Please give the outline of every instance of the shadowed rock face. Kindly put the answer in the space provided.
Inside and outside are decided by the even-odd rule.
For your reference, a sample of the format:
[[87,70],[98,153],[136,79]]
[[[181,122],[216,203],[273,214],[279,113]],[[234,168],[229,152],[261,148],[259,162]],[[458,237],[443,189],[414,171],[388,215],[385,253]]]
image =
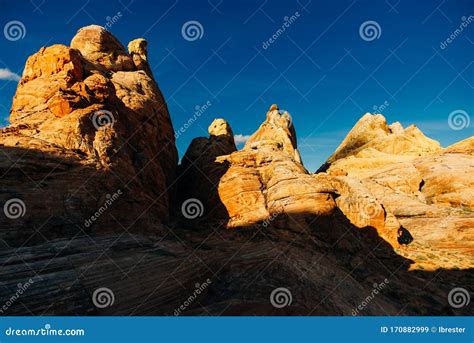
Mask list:
[[202,213],[206,221],[218,221],[227,220],[228,214],[220,199],[217,191],[217,187],[222,176],[226,171],[228,167],[224,164],[218,163],[214,160],[219,156],[229,154],[236,151],[233,133],[228,123],[222,119],[215,119],[208,128],[209,137],[200,137],[193,139],[182,159],[178,174],[178,188],[176,206],[180,212],[181,207],[184,202],[189,199],[198,199],[203,205]]
[[[139,38],[128,43],[128,51],[109,32],[95,25],[80,29],[69,46],[59,45],[43,48],[28,59],[13,102],[9,127],[0,130],[0,205],[5,206],[12,199],[24,205],[23,216],[0,216],[0,305],[10,298],[20,283],[33,279],[35,284],[3,314],[44,315],[171,315],[195,291],[196,284],[211,281],[205,291],[182,314],[192,315],[467,315],[471,309],[450,307],[446,297],[454,286],[472,285],[474,279],[472,254],[474,147],[473,137],[445,149],[413,127],[403,129],[399,123],[388,125],[382,115],[364,115],[317,175],[306,171],[298,151],[296,132],[289,114],[272,104],[263,122],[241,151],[237,151],[231,127],[224,119],[215,119],[208,128],[209,136],[193,139],[178,168],[172,125],[166,104],[148,65],[146,41]],[[116,304],[105,308],[95,307],[91,295],[102,286],[114,291]],[[273,307],[269,296],[276,287],[286,287],[292,294],[292,303],[284,308]],[[182,203],[195,198],[204,206],[196,220],[182,215]],[[380,292],[363,310],[353,312],[376,288]]]
[[[0,134],[2,177],[1,203],[11,198],[23,199],[28,210],[22,221],[14,223],[20,227],[28,221],[43,223],[52,215],[55,219],[44,228],[45,238],[55,231],[58,236],[61,231],[79,233],[83,230],[115,230],[121,225],[131,231],[149,228],[150,224],[168,220],[170,208],[169,186],[174,182],[177,165],[177,156],[172,125],[165,101],[148,67],[144,40],[132,42],[133,55],[138,54],[140,60],[129,55],[115,37],[103,28],[94,25],[82,28],[72,40],[71,47],[58,45],[42,48],[28,59],[12,105],[9,127],[2,129]],[[109,196],[120,189],[123,195],[108,211],[89,227],[84,227],[84,221],[92,216]],[[3,231],[12,224],[1,218],[0,225]],[[21,171],[26,169],[37,172],[24,176]],[[18,182],[18,175],[24,178],[24,182]]]

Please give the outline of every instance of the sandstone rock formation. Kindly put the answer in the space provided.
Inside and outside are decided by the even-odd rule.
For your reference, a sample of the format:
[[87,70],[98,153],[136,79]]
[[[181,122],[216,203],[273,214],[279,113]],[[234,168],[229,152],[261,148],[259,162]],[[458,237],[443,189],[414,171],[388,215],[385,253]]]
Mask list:
[[[89,26],[78,31],[70,46],[57,45],[43,48],[28,59],[14,99],[10,117],[11,125],[0,130],[0,206],[0,305],[1,315],[172,315],[207,278],[213,283],[182,312],[187,315],[354,315],[354,309],[382,284],[379,294],[356,315],[469,315],[470,307],[455,308],[449,305],[448,294],[453,287],[474,284],[472,252],[474,141],[472,137],[445,149],[413,127],[405,129],[399,124],[388,125],[382,115],[365,115],[317,174],[308,173],[301,160],[291,116],[272,104],[264,121],[242,149],[237,152],[230,124],[218,118],[209,125],[209,137],[194,138],[178,166],[171,117],[148,62],[146,41],[139,38],[128,43],[128,52],[109,32],[98,26]],[[289,289],[293,302],[284,308],[273,307],[269,297],[278,286]],[[94,306],[93,293],[104,286],[115,294],[115,303],[105,308]],[[183,203],[192,198],[202,203],[203,211],[196,216],[183,215]],[[19,299],[11,300],[18,287],[31,279],[35,282]]]
[[358,180],[341,176],[332,176],[325,174],[312,175],[304,168],[297,148],[296,133],[289,114],[280,112],[277,105],[272,105],[269,110],[263,123],[247,142],[243,149],[226,156],[219,156],[215,161],[228,164],[228,170],[220,179],[218,188],[220,199],[228,212],[229,220],[226,227],[234,228],[254,226],[270,226],[302,231],[306,231],[319,226],[333,216],[340,215],[341,210],[353,224],[361,228],[369,226],[377,229],[380,235],[393,244],[397,244],[397,236],[401,228],[395,217],[387,214],[380,203]]
[[[322,168],[330,175],[343,175],[360,183],[366,193],[370,193],[384,208],[388,217],[395,217],[412,238],[414,242],[398,252],[404,256],[414,259],[417,263],[414,267],[430,269],[461,267],[473,267],[474,239],[474,178],[474,156],[473,152],[474,136],[445,149],[441,148],[439,143],[423,135],[420,130],[413,126],[403,129],[399,123],[388,125],[382,115],[365,114],[358,122]],[[354,208],[353,215],[358,211]],[[352,205],[356,207],[356,200]]]
[[[388,125],[383,115],[366,113],[357,123],[347,135],[343,141],[320,170],[326,169],[336,161],[341,161],[344,157],[349,164],[351,161],[350,157],[362,154],[367,157],[372,154],[377,157],[385,155],[380,153],[394,155],[401,159],[424,155],[441,150],[438,142],[426,137],[418,128],[413,125],[405,129],[398,122]],[[382,159],[376,159],[369,164],[363,167],[367,169],[377,166],[385,161]],[[334,169],[338,166],[333,166]],[[354,170],[357,168],[350,168]]]
[[[200,198],[212,207],[221,202],[228,217],[227,228],[269,227],[288,229],[299,231],[317,230],[330,218],[343,214],[358,228],[372,227],[402,255],[411,258],[416,262],[411,268],[429,269],[473,266],[472,254],[473,250],[472,214],[473,188],[472,138],[443,150],[437,142],[425,136],[414,125],[405,129],[398,123],[388,125],[382,115],[364,115],[321,169],[326,171],[312,175],[307,172],[302,163],[297,148],[296,133],[288,114],[280,112],[276,105],[272,105],[263,123],[247,142],[243,149],[215,158],[223,166],[217,175],[212,170],[217,164],[212,160],[217,154],[209,154],[207,160],[200,160],[199,169],[204,170],[206,175],[215,175],[211,183],[218,186],[218,199],[214,194],[211,199],[203,189],[199,190]],[[205,148],[194,141],[188,151],[203,152]],[[456,240],[456,252],[451,251],[452,240]],[[191,175],[200,175],[196,169]],[[184,188],[198,189],[189,185]],[[436,255],[429,252],[436,249]]]
[[[250,226],[262,223],[270,218],[275,226],[277,222],[282,225],[293,226],[291,219],[296,224],[305,219],[300,217],[299,213],[307,213],[316,216],[328,214],[335,208],[334,200],[330,193],[334,190],[328,182],[316,182],[312,176],[308,174],[302,163],[297,149],[295,131],[289,116],[285,113],[281,113],[276,105],[272,105],[267,114],[266,119],[260,127],[249,139],[242,150],[217,158],[217,162],[229,164],[229,168],[220,180],[218,190],[220,198],[229,213],[228,227]],[[294,218],[280,215],[284,214],[294,214]]]
[[[25,202],[26,212],[25,217],[13,222],[2,217],[0,221],[1,237],[11,245],[21,245],[23,239],[35,232],[34,223],[44,224],[43,237],[36,235],[39,240],[80,234],[84,231],[97,230],[137,230],[148,227],[139,223],[157,223],[168,220],[170,205],[169,187],[175,179],[177,156],[172,126],[166,103],[147,66],[144,40],[131,42],[134,57],[138,52],[140,60],[129,55],[113,35],[101,27],[92,25],[81,29],[72,40],[71,47],[58,45],[42,48],[28,59],[13,102],[10,118],[10,126],[0,131],[0,167],[2,175],[1,203],[13,198]],[[119,190],[124,194],[117,202],[87,229],[84,224],[108,198]]]

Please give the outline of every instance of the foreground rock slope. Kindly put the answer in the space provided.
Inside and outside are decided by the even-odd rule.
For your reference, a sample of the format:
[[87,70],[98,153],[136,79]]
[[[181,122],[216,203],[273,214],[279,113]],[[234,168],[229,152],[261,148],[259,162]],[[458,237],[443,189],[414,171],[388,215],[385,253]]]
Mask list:
[[[170,114],[147,61],[147,41],[137,38],[124,47],[112,34],[97,25],[81,28],[69,46],[59,45],[43,48],[28,59],[13,102],[10,117],[11,125],[0,131],[0,204],[4,207],[0,217],[0,300],[2,315],[250,315],[471,315],[470,307],[453,308],[447,299],[452,288],[474,284],[472,234],[473,138],[444,149],[413,126],[403,130],[400,124],[388,125],[382,115],[366,114],[316,175],[306,170],[298,150],[296,130],[290,115],[272,104],[262,123],[241,150],[236,149],[230,124],[223,119],[215,119],[208,128],[209,137],[194,138],[178,166]],[[287,306],[277,307],[271,293],[278,289],[286,288]],[[109,306],[97,306],[96,290],[108,288]],[[26,284],[28,288],[20,298],[11,297]],[[193,204],[193,212],[186,212],[185,204]]]

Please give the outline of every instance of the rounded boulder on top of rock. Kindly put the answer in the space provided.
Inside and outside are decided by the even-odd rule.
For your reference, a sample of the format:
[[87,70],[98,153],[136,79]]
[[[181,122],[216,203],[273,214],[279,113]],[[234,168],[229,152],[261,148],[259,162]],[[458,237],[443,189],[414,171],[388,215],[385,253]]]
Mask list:
[[71,41],[71,48],[79,50],[86,61],[92,66],[86,65],[87,69],[91,68],[91,66],[99,70],[122,71],[132,71],[136,69],[131,56],[126,52],[125,48],[111,33],[101,26],[96,25],[92,25],[81,28]]

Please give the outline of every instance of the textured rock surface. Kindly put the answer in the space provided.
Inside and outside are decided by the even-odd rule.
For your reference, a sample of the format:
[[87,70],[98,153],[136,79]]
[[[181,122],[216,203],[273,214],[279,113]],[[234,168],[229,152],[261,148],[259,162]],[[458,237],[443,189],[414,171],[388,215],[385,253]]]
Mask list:
[[[438,142],[424,136],[422,132],[413,125],[405,129],[398,122],[388,125],[383,115],[366,113],[355,125],[342,142],[331,157],[327,160],[326,167],[331,165],[336,161],[353,156],[357,156],[357,154],[363,152],[365,157],[369,157],[372,154],[385,153],[400,156],[420,156],[439,151],[441,147]],[[365,168],[371,168],[371,165],[366,165]]]
[[132,71],[136,70],[132,58],[127,52],[124,47],[110,32],[99,26],[95,25],[91,25],[80,29],[71,42],[71,48],[79,50],[84,59],[91,65],[87,64],[85,65],[89,68],[96,68],[97,70],[112,71]]
[[[308,172],[301,161],[291,117],[272,104],[265,120],[240,151],[236,151],[232,130],[227,122],[218,118],[211,123],[208,137],[195,138],[184,155],[176,177],[177,159],[172,126],[166,105],[148,64],[146,40],[138,39],[129,42],[127,51],[109,32],[95,25],[81,29],[69,47],[60,45],[43,48],[28,60],[11,109],[11,125],[0,132],[0,203],[3,208],[0,219],[0,304],[7,304],[19,286],[31,279],[35,282],[21,297],[0,310],[5,315],[173,315],[187,300],[186,315],[470,315],[471,307],[452,308],[447,300],[451,288],[473,284],[473,137],[444,149],[412,126],[404,130],[398,122],[389,126],[381,115],[365,115],[317,175]],[[105,308],[96,308],[92,299],[95,289],[107,287],[115,294],[115,303]],[[194,219],[182,215],[181,204],[194,197],[203,203],[203,214]],[[293,299],[284,309],[272,306],[270,296],[277,287],[287,288]],[[208,279],[210,285],[190,303],[188,298]],[[376,288],[380,293],[361,310],[355,311]],[[6,206],[12,200],[18,201],[16,207]]]
[[218,190],[220,198],[227,210],[229,215],[228,227],[252,226],[270,220],[273,225],[294,226],[294,230],[302,230],[297,226],[302,225],[303,229],[307,229],[306,220],[311,217],[316,218],[321,215],[328,215],[333,211],[335,204],[333,196],[334,189],[328,180],[316,181],[313,176],[309,175],[301,162],[297,148],[295,131],[289,116],[285,113],[281,113],[276,105],[272,105],[262,125],[250,138],[241,151],[237,151],[227,156],[218,157],[217,161],[224,164],[228,164],[229,168],[220,180]]
[[[94,245],[88,237],[70,240],[58,240],[32,247],[26,246],[19,249],[3,249],[0,258],[1,268],[0,275],[3,285],[0,289],[0,299],[6,299],[16,292],[18,282],[24,283],[32,277],[34,284],[6,311],[6,315],[174,315],[181,305],[188,304],[181,315],[434,315],[471,315],[473,310],[469,306],[456,309],[450,306],[447,300],[449,291],[456,286],[473,285],[474,277],[472,270],[407,271],[411,262],[394,253],[390,246],[368,230],[359,230],[335,218],[328,225],[312,232],[298,233],[269,227],[256,233],[249,230],[233,230],[217,232],[212,230],[193,232],[176,228],[159,238],[140,235],[113,235],[94,238]],[[115,294],[114,305],[99,309],[93,305],[92,294],[99,287],[107,287]],[[292,303],[285,307],[277,309],[271,305],[270,296],[276,287],[285,287],[292,293]],[[208,279],[212,282],[193,302],[188,300],[198,285],[203,284]],[[371,302],[366,300],[375,290],[380,290]],[[366,302],[363,311],[356,308]]]
[[[89,26],[80,30],[73,39],[70,47],[59,45],[43,48],[28,59],[13,102],[10,119],[11,125],[0,132],[1,203],[13,198],[22,200],[26,206],[26,215],[16,221],[0,218],[0,237],[13,246],[18,246],[32,234],[39,240],[80,234],[84,231],[137,230],[149,228],[151,223],[166,221],[169,215],[169,200],[168,187],[175,180],[177,153],[174,143],[173,129],[165,101],[156,83],[151,76],[142,70],[137,70],[132,58],[109,32],[98,26]],[[108,198],[119,190],[123,193],[116,203],[88,228],[83,225],[105,202]],[[44,224],[41,235],[35,233],[35,223]]]
[[398,221],[392,216],[388,216],[380,203],[358,180],[346,177],[329,175],[325,173],[312,175],[304,168],[297,148],[296,133],[288,114],[280,112],[276,105],[272,105],[262,125],[250,138],[243,149],[226,156],[219,156],[216,161],[228,164],[228,170],[221,178],[218,187],[220,198],[229,215],[228,227],[270,226],[301,231],[306,231],[319,226],[330,218],[339,215],[341,211],[349,218],[354,225],[361,228],[370,226],[376,228],[380,235],[397,246],[397,234],[400,228]]
[[[474,138],[472,137],[445,149],[441,148],[438,143],[424,136],[414,125],[404,130],[397,124],[397,132],[391,132],[390,128],[395,124],[387,125],[384,116],[365,114],[323,167],[331,176],[343,175],[360,183],[364,189],[384,207],[387,217],[394,217],[410,235],[413,242],[402,249],[395,247],[399,253],[418,262],[412,268],[434,269],[439,267],[450,268],[472,268],[474,264],[474,181],[474,156],[473,152]],[[357,200],[351,205],[356,208]]]

